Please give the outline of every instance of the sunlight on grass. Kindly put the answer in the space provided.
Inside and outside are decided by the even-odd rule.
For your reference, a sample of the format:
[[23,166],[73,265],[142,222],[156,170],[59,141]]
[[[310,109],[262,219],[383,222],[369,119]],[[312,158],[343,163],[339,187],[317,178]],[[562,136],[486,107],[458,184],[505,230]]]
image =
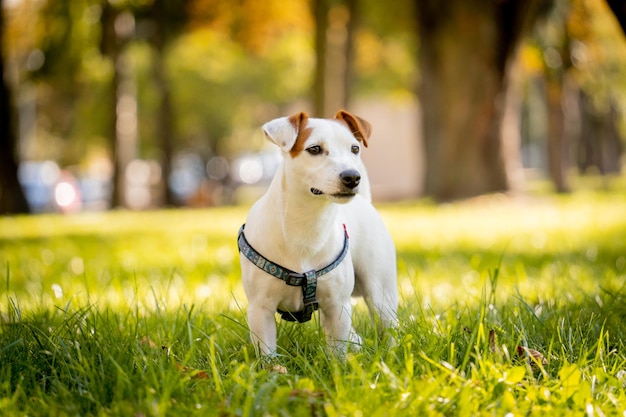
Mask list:
[[203,211],[188,210],[141,213],[130,212],[87,214],[67,217],[47,216],[0,219],[0,236],[3,254],[1,259],[9,277],[8,288],[18,294],[22,303],[34,303],[41,306],[64,303],[70,300],[116,306],[130,305],[136,302],[149,307],[173,305],[176,309],[180,304],[211,301],[212,306],[223,308],[231,291],[243,295],[238,284],[238,255],[236,245],[236,232],[245,217],[245,211],[240,209]]
[[[389,334],[378,334],[361,301],[356,306],[355,327],[365,337],[361,351],[350,352],[344,362],[326,351],[318,320],[306,325],[279,322],[279,363],[289,369],[288,376],[269,373],[254,356],[245,319],[246,302],[240,281],[236,234],[248,211],[243,207],[202,210],[176,210],[144,213],[120,212],[93,214],[0,218],[0,384],[0,414],[127,415],[522,415],[533,414],[626,415],[626,194],[585,192],[569,196],[513,200],[496,195],[443,206],[420,203],[383,205],[379,208],[397,244],[400,295],[400,325]],[[539,359],[528,359],[532,349]]]
[[580,194],[574,198],[542,200],[527,202],[490,197],[442,207],[391,207],[383,212],[386,222],[392,231],[399,255],[399,271],[411,279],[399,281],[402,292],[406,298],[417,292],[429,304],[445,305],[469,297],[478,297],[490,271],[499,270],[501,278],[500,290],[507,290],[508,295],[518,291],[534,299],[539,299],[562,288],[575,291],[576,287],[586,292],[594,292],[598,285],[619,286],[626,270],[626,199],[622,196],[603,197],[598,195]]

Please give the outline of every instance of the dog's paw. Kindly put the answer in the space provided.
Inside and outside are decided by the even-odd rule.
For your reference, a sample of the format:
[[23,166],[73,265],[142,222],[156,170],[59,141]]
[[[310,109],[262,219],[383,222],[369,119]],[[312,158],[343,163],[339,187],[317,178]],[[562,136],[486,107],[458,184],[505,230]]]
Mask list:
[[359,352],[362,346],[362,340],[360,336],[352,329],[349,335],[349,344],[350,350]]

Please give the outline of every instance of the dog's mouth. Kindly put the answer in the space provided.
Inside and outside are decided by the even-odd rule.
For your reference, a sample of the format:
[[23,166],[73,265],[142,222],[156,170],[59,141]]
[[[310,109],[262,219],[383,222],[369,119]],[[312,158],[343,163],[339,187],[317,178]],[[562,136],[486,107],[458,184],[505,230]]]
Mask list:
[[[357,193],[353,191],[346,191],[344,192],[340,192],[331,194],[327,194],[327,195],[334,198],[341,199],[345,199],[354,197]],[[314,195],[322,195],[326,194],[322,191],[316,188],[312,187],[309,191]]]

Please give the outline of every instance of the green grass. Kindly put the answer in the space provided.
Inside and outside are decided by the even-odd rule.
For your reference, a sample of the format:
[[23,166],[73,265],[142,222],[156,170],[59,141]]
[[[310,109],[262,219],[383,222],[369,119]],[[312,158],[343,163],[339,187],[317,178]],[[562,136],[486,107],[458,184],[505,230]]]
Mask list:
[[[246,300],[240,283],[236,233],[246,214],[246,208],[97,214],[0,218],[0,415],[60,416],[265,415],[279,416],[506,415],[626,415],[626,194],[586,192],[566,197],[544,197],[523,202],[495,196],[444,206],[416,203],[382,206],[380,210],[396,241],[401,302],[399,327],[393,331],[395,344],[375,332],[362,302],[357,303],[354,326],[365,337],[362,349],[341,360],[326,351],[317,320],[304,325],[279,322],[280,363],[288,368],[289,375],[270,373],[254,355],[245,320]],[[538,350],[547,361],[542,365],[518,356],[518,346]]]

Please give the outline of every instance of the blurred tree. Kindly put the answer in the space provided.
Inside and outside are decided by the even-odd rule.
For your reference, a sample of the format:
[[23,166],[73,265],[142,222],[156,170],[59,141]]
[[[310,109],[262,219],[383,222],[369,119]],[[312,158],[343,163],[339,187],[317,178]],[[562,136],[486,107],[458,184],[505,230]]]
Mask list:
[[326,0],[312,1],[312,13],[315,22],[314,37],[316,62],[312,93],[313,101],[314,115],[318,117],[331,117],[339,108],[348,108],[352,97],[355,77],[354,67],[355,53],[355,35],[358,25],[361,0],[342,0],[338,1]]
[[221,0],[192,0],[188,8],[190,19],[184,34],[175,41],[168,54],[168,67],[171,75],[173,98],[175,105],[175,129],[180,140],[187,147],[204,150],[205,155],[219,154],[231,156],[263,143],[254,140],[259,124],[280,115],[295,101],[310,97],[314,52],[310,36],[314,27],[307,0],[269,0],[261,2],[257,0],[243,0],[235,2],[225,2]]
[[584,174],[589,173],[597,173],[603,175],[621,173],[621,159],[624,147],[617,126],[617,107],[614,102],[608,103],[608,108],[600,109],[593,102],[592,98],[582,90],[580,96],[580,130],[579,141],[576,154],[579,171]]
[[[33,107],[37,109],[31,158],[57,160],[63,165],[80,163],[90,143],[110,149],[116,165],[113,198],[114,207],[122,203],[121,188],[124,162],[132,157],[147,156],[167,162],[171,161],[172,153],[187,148],[208,150],[204,156],[250,148],[242,140],[249,141],[258,123],[281,112],[280,107],[305,96],[313,66],[309,35],[312,27],[307,0],[284,2],[279,0],[228,2],[209,0],[166,2],[159,0],[24,0],[15,6],[17,11],[12,17],[9,47],[14,53],[12,62],[20,65],[21,76],[15,85],[22,89],[26,80],[33,80]],[[130,102],[120,103],[120,92],[133,82],[136,119],[134,149],[129,156],[123,156],[119,146],[120,128],[128,131],[132,125],[118,119]],[[30,55],[40,60],[30,60],[38,65],[24,65]],[[161,177],[167,179],[168,168],[165,164]]]
[[354,94],[356,74],[355,70],[356,42],[357,31],[361,23],[362,5],[362,1],[358,0],[346,0],[347,20],[345,23],[345,38],[343,55],[345,56],[345,68],[343,72],[343,102],[336,107],[347,108],[351,107]]
[[139,24],[153,28],[146,35],[155,52],[153,64],[155,85],[159,96],[159,103],[156,122],[158,126],[157,131],[158,141],[162,157],[160,162],[163,181],[164,204],[170,206],[176,203],[172,190],[168,183],[171,173],[171,167],[174,155],[174,119],[171,79],[167,73],[166,56],[170,43],[180,35],[189,19],[188,10],[190,0],[181,0],[174,2],[167,0],[154,0],[143,9],[140,9],[138,15]]
[[[97,137],[103,137],[106,131],[106,120],[99,117],[100,112],[87,112],[88,118],[80,111],[95,96],[99,96],[96,78],[109,68],[99,60],[97,50],[99,31],[100,0],[48,1],[22,0],[12,7],[16,9],[11,36],[12,49],[19,68],[19,89],[29,85],[35,92],[36,98],[37,119],[32,138],[21,138],[34,144],[27,147],[27,157],[34,159],[55,159],[63,165],[75,164],[86,154],[86,145]],[[99,67],[99,71],[92,70]]]
[[619,136],[617,104],[626,85],[626,80],[621,69],[626,63],[626,53],[623,35],[613,20],[612,14],[603,0],[557,0],[551,10],[537,26],[531,42],[535,46],[543,64],[540,79],[544,90],[547,109],[547,159],[549,176],[558,192],[569,192],[568,170],[576,156],[580,172],[599,172],[603,174],[620,171],[621,144]]
[[326,83],[327,42],[328,20],[329,7],[328,0],[317,0],[312,2],[314,20],[315,22],[315,52],[316,62],[313,86],[313,94],[314,116],[319,117],[324,117],[326,112]]
[[619,23],[625,35],[626,33],[626,2],[623,0],[607,0],[607,4],[608,4]]
[[626,78],[626,40],[624,28],[619,26],[619,21],[624,22],[624,8],[614,3],[610,9],[603,0],[570,0],[569,5],[571,10],[566,29],[572,52],[566,57],[571,59],[572,64],[571,71],[579,88],[578,98],[576,109],[578,114],[580,133],[577,137],[575,152],[580,173],[596,173],[607,174],[620,172],[623,141],[626,136],[626,126],[622,125],[626,119]]
[[572,132],[567,130],[565,103],[569,95],[576,93],[569,90],[573,88],[571,77],[570,39],[566,29],[570,14],[570,1],[556,0],[552,9],[543,22],[539,25],[537,32],[539,32],[538,41],[541,45],[544,65],[543,72],[545,84],[546,100],[548,114],[547,149],[548,174],[557,192],[561,193],[570,192],[570,187],[567,174],[570,166],[570,151],[572,140]]
[[109,93],[106,101],[108,104],[106,113],[109,117],[107,134],[109,150],[111,154],[113,167],[112,174],[112,187],[110,201],[110,206],[114,208],[124,205],[124,185],[123,173],[127,162],[127,158],[120,154],[122,151],[119,145],[120,141],[118,131],[118,96],[120,89],[121,79],[119,70],[121,65],[120,58],[123,47],[127,40],[127,36],[123,37],[119,36],[120,28],[116,29],[116,22],[121,12],[113,6],[111,2],[105,0],[103,5],[100,19],[101,27],[100,52],[111,60],[112,66],[111,78],[109,84]]
[[227,2],[220,0],[189,0],[188,13],[190,21],[189,26],[190,30],[201,29],[209,29],[217,33],[225,34],[248,53],[255,55],[264,55],[275,45],[276,40],[286,35],[290,35],[300,29],[308,31],[312,28],[308,14],[308,0],[266,0],[262,2],[257,0],[242,0]]
[[129,57],[125,56],[127,47],[131,42],[144,41],[151,45],[154,52],[152,60],[152,73],[154,81],[151,85],[156,93],[152,99],[158,103],[155,113],[151,118],[155,127],[152,131],[156,137],[156,144],[160,151],[159,155],[161,171],[163,203],[169,206],[176,203],[171,189],[168,185],[175,146],[174,147],[173,106],[170,79],[167,72],[166,57],[169,45],[183,30],[188,20],[187,9],[188,1],[173,2],[162,0],[130,0],[114,2],[105,1],[101,19],[102,25],[101,52],[112,60],[114,69],[111,81],[111,101],[110,112],[111,116],[110,143],[115,162],[112,199],[112,206],[125,205],[124,187],[126,181],[124,175],[127,164],[133,159],[136,146],[127,146],[127,141],[138,141],[137,110],[134,111],[135,123],[133,131],[135,138],[127,138],[119,118],[121,109],[130,98],[137,105],[139,93],[135,87],[128,91],[128,83],[133,84],[136,76],[129,67]]
[[421,84],[419,91],[423,120],[426,168],[425,179],[425,193],[439,200],[467,197],[510,189],[510,181],[503,149],[503,117],[507,100],[506,96],[518,46],[522,37],[527,33],[537,18],[549,6],[550,0],[471,0],[453,0],[445,2],[430,0],[416,3],[419,28]]
[[350,74],[352,81],[350,96],[370,96],[378,98],[385,96],[409,97],[415,94],[415,89],[418,72],[418,60],[416,55],[417,33],[414,10],[416,6],[414,0],[396,0],[392,2],[382,2],[378,0],[354,0],[357,2],[354,35],[355,40],[354,57],[354,71]]
[[4,38],[3,34],[4,30],[4,9],[3,1],[0,0],[0,214],[10,213],[13,214],[29,212],[29,208],[22,189],[18,180],[18,165],[16,160],[15,143],[15,136],[12,128],[14,120],[12,116],[10,93],[4,77],[5,72],[4,65]]
[[5,10],[9,18],[2,27],[11,70],[11,84],[15,92],[17,116],[17,151],[19,158],[30,160],[55,160],[63,166],[75,165],[82,161],[91,145],[105,136],[106,120],[102,117],[100,81],[110,68],[101,60],[96,48],[99,35],[99,24],[100,8],[97,0],[53,1],[22,0],[13,2]]

